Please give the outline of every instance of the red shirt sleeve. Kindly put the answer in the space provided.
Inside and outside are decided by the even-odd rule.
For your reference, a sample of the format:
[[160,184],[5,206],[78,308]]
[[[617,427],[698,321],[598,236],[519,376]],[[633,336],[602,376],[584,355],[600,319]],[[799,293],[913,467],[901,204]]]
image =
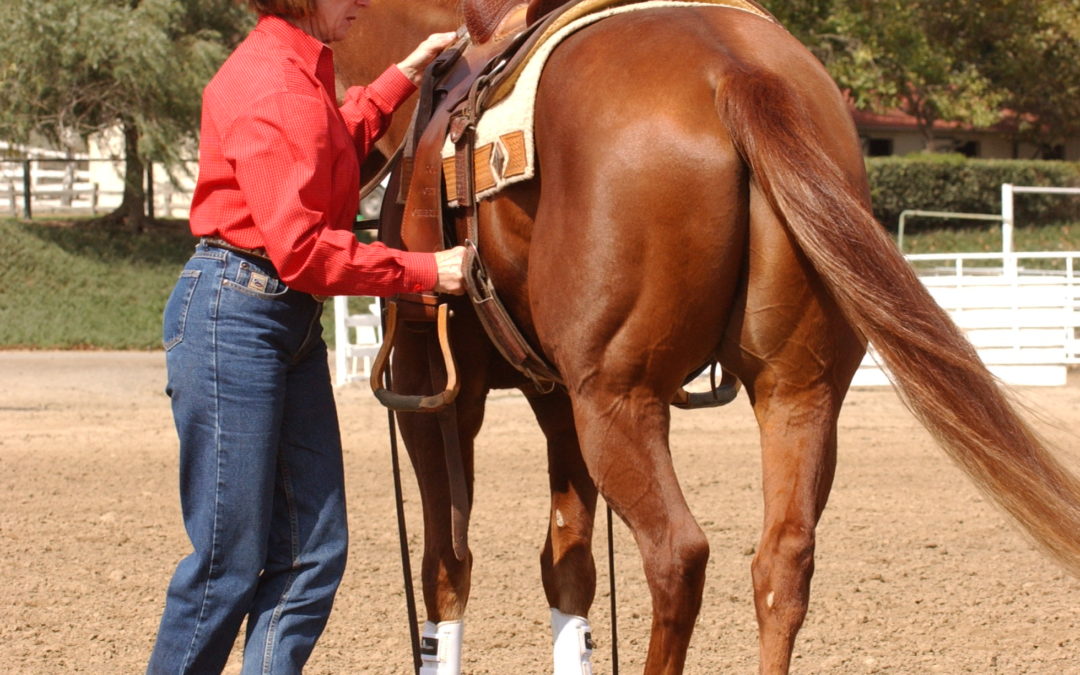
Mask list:
[[235,178],[268,253],[284,282],[294,289],[315,294],[354,295],[383,295],[430,290],[437,282],[437,268],[432,254],[392,250],[381,244],[359,244],[351,228],[356,206],[342,211],[343,190],[359,191],[357,165],[342,155],[342,148],[362,156],[389,125],[390,112],[413,91],[411,83],[394,69],[410,88],[402,88],[391,71],[367,88],[352,88],[340,113],[321,96],[306,95],[292,91],[273,91],[238,115],[222,136],[223,155],[235,172]]
[[416,86],[395,66],[391,66],[378,78],[369,85],[351,87],[346,91],[345,98],[340,110],[350,134],[354,137],[358,154],[361,160],[366,157],[373,147],[389,126],[392,113],[416,90]]

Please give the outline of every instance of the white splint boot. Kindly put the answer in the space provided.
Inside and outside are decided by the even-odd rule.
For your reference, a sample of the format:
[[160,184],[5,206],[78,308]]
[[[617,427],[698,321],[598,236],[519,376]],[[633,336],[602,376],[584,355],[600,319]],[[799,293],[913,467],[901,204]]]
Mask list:
[[425,622],[422,633],[420,646],[421,658],[420,675],[460,675],[460,661],[463,631],[463,620],[446,621],[435,624],[429,621]]
[[565,614],[551,607],[551,620],[554,643],[553,651],[554,675],[592,675],[591,657],[593,648],[591,630],[588,620],[579,616]]

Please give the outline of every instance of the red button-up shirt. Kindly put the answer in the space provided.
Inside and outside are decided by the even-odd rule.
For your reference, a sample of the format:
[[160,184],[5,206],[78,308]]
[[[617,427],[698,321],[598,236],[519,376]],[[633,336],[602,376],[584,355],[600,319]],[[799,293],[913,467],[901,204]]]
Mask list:
[[332,52],[326,45],[281,18],[266,15],[226,61],[203,92],[199,171],[190,214],[190,226],[194,235],[219,237],[240,248],[264,248],[289,288],[320,295],[388,295],[433,289],[438,277],[433,254],[398,251],[378,243],[367,245],[357,242],[352,229],[359,201],[360,162],[388,126],[391,114],[416,88],[394,65],[368,87],[350,87],[340,108],[336,102]]

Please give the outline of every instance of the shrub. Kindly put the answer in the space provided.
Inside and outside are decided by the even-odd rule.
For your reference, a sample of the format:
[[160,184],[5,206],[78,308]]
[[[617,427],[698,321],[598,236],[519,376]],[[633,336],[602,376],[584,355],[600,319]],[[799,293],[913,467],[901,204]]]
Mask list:
[[[1001,184],[1006,183],[1025,186],[1080,187],[1080,163],[1056,161],[997,160],[969,159],[960,155],[920,154],[901,157],[868,158],[866,162],[869,178],[875,215],[890,231],[896,231],[900,213],[908,209],[968,213],[1001,214]],[[1080,196],[1021,194],[1015,200],[1017,226],[1080,221]],[[921,219],[913,221],[919,229],[970,226],[972,221]]]

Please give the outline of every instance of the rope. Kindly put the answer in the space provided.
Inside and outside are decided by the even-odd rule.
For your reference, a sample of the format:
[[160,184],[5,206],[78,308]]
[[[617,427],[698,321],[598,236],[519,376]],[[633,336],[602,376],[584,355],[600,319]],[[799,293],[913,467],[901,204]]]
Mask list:
[[[394,412],[387,408],[391,453],[400,552],[409,625],[408,626],[413,659],[414,675],[419,675],[421,666],[420,645],[419,641],[417,611],[413,587],[404,508],[396,427]],[[387,368],[385,374],[385,388],[392,391],[391,370]],[[383,306],[384,300],[380,298],[380,315],[384,317]],[[385,324],[382,332],[385,336]]]
[[612,675],[618,675],[619,671],[618,662],[618,641],[617,610],[614,557],[612,510],[607,504],[607,527],[608,549],[610,602],[612,645]]

